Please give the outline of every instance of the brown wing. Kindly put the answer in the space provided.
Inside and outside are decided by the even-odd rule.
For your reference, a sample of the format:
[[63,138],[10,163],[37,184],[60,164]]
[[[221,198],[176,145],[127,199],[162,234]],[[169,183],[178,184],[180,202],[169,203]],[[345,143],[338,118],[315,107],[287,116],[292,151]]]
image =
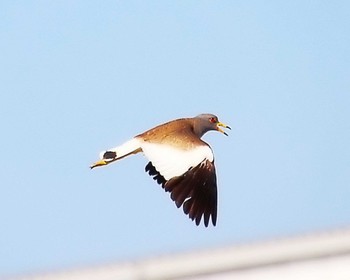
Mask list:
[[167,181],[163,177],[150,162],[146,165],[146,170],[165,190],[166,191],[171,193],[171,198],[179,209],[183,204],[183,210],[185,214],[189,215],[189,218],[195,221],[196,225],[199,225],[203,216],[204,216],[204,223],[207,228],[211,216],[212,223],[215,227],[217,218],[217,188],[216,175],[214,163],[208,160],[205,160],[193,168],[191,168],[183,175],[172,178]]

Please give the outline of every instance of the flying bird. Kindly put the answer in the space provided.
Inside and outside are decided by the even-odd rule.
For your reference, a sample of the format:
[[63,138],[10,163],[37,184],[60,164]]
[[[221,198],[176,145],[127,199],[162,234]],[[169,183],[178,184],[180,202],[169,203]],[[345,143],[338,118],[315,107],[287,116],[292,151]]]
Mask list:
[[215,130],[227,135],[227,133],[220,127],[232,129],[218,120],[218,117],[212,114],[202,114],[195,117],[178,119],[162,124],[134,137],[123,144],[114,148],[101,152],[99,160],[90,166],[91,170],[96,167],[104,166],[130,155],[142,152],[149,161],[145,168],[145,170],[167,192],[170,192],[170,196],[178,208],[182,206],[185,214],[198,225],[199,225],[203,216],[205,226],[207,227],[211,218],[212,223],[215,227],[217,219],[217,183],[213,152],[209,145],[200,138],[208,131]]

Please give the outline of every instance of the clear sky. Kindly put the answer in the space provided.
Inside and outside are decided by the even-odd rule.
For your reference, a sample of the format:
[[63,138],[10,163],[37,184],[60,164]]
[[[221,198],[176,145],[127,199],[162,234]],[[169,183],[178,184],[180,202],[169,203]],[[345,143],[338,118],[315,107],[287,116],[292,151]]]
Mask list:
[[[0,5],[0,78],[1,137],[0,238],[0,276],[135,259],[157,255],[286,236],[350,225],[350,1],[2,1]],[[229,138],[213,131],[203,137],[214,149],[219,191],[218,227],[197,227],[176,207],[167,194],[143,170],[148,161],[140,154],[103,168],[90,170],[89,165],[96,160],[100,151],[115,146],[153,126],[175,118],[192,116],[208,112],[217,114],[221,121],[232,126]]]

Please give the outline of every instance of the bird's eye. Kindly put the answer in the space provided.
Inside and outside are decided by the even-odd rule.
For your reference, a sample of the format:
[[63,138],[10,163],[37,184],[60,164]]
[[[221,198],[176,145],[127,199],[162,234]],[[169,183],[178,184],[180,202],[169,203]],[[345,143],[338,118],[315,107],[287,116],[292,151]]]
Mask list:
[[212,117],[208,119],[210,120],[209,121],[212,123],[217,123],[217,122],[216,118]]

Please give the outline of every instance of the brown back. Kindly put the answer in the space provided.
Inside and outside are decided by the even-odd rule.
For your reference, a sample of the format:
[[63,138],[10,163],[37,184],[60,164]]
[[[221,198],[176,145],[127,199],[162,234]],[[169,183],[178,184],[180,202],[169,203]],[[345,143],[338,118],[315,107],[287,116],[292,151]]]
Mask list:
[[152,143],[167,144],[179,148],[187,150],[199,145],[208,145],[203,141],[195,134],[193,129],[194,125],[194,120],[191,118],[184,118],[168,122],[161,125],[155,127],[143,133],[136,136],[142,138],[144,141]]

